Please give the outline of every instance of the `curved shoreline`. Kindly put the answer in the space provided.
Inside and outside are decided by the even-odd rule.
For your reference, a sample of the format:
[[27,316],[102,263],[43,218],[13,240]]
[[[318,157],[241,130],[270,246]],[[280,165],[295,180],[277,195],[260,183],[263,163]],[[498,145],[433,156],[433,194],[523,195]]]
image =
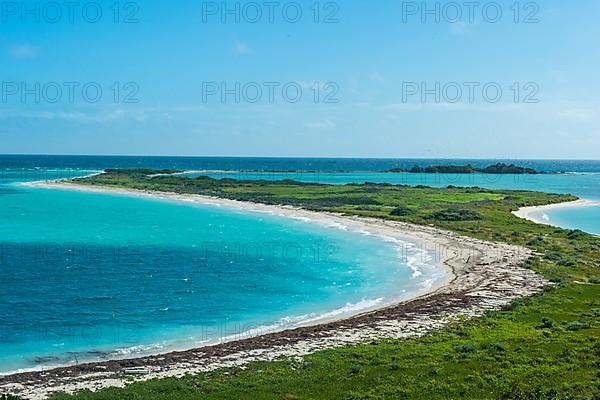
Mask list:
[[114,360],[0,377],[0,390],[35,399],[43,399],[58,391],[72,392],[83,389],[95,390],[112,386],[124,386],[126,382],[121,372],[126,368],[142,367],[149,372],[137,380],[185,375],[239,365],[258,360],[271,360],[281,357],[301,356],[318,350],[363,342],[374,339],[414,337],[441,328],[459,316],[471,317],[483,314],[487,310],[497,308],[516,298],[540,293],[548,282],[540,276],[519,266],[533,254],[528,249],[504,244],[486,242],[461,236],[440,229],[386,220],[344,216],[338,214],[309,211],[291,207],[256,204],[203,196],[96,187],[52,182],[32,185],[49,188],[156,197],[187,202],[228,206],[248,211],[273,213],[289,217],[305,217],[322,221],[333,221],[360,229],[368,229],[376,234],[405,239],[435,248],[439,258],[436,262],[451,271],[452,278],[440,285],[409,299],[401,299],[392,304],[382,304],[373,309],[331,320],[314,322],[306,326],[189,350],[129,359]]
[[[430,294],[447,285],[456,278],[453,268],[444,263],[446,255],[440,249],[430,248],[424,239],[395,230],[369,220],[350,217],[335,213],[317,212],[290,206],[277,206],[198,195],[192,195],[153,191],[145,191],[117,188],[82,185],[61,181],[37,181],[23,184],[24,186],[91,193],[109,194],[168,201],[188,205],[192,204],[211,207],[227,208],[231,210],[272,216],[301,222],[305,224],[315,224],[328,229],[336,229],[354,234],[368,234],[382,241],[391,242],[400,252],[398,260],[406,267],[410,268],[408,258],[413,257],[421,257],[422,263],[427,253],[435,252],[433,260],[425,263],[442,271],[443,276],[439,277],[432,276],[430,287],[418,286],[416,280],[413,288],[391,296],[378,298],[378,304],[338,313],[341,308],[326,310],[319,314],[311,316],[309,320],[296,323],[283,323],[275,322],[271,325],[258,326],[249,331],[236,332],[216,340],[211,340],[201,344],[201,347],[207,347],[231,341],[246,339],[287,330],[341,321],[360,315],[383,309]],[[111,355],[110,360],[117,360],[131,358],[140,358],[170,353],[176,351],[184,351],[200,346],[196,343],[190,344],[182,341],[178,344],[161,350],[139,352],[123,355]],[[42,367],[34,367],[20,371],[5,373],[0,373],[0,377],[18,373],[39,372]],[[72,364],[45,365],[45,370],[67,367]],[[356,299],[356,301],[346,304],[353,306],[359,304],[366,299]],[[93,363],[99,360],[82,360],[82,363]]]
[[512,214],[520,218],[525,219],[540,224],[554,226],[549,219],[537,218],[532,214],[536,213],[559,209],[569,208],[590,207],[600,206],[600,201],[589,200],[585,199],[579,199],[577,200],[568,202],[545,205],[541,206],[523,207],[516,211],[513,211]]

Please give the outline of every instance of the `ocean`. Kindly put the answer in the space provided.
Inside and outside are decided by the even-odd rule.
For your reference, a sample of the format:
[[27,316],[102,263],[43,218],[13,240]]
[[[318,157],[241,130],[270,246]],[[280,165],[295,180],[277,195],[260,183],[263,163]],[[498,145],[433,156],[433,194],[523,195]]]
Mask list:
[[[81,176],[108,168],[175,168],[218,177],[253,179],[292,179],[323,183],[378,182],[436,186],[459,185],[572,193],[584,198],[600,200],[600,161],[507,161],[545,171],[568,173],[557,175],[506,176],[407,174],[372,172],[416,165],[471,163],[481,167],[497,160],[418,160],[223,158],[36,156],[0,156],[0,373],[4,373],[187,348],[252,333],[265,333],[321,319],[337,317],[379,305],[429,286],[444,278],[426,254],[406,258],[399,250],[403,244],[338,225],[262,213],[254,213],[210,205],[189,204],[167,200],[36,188],[20,185],[25,182]],[[599,207],[550,211],[546,217],[557,224],[599,233]]]

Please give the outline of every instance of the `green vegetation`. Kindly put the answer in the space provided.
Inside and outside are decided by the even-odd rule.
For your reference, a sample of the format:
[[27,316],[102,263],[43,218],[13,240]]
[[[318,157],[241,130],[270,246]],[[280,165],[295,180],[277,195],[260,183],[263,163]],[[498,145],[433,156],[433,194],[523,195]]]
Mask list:
[[398,173],[402,172],[417,173],[433,173],[456,174],[468,174],[472,173],[495,174],[538,174],[541,173],[531,168],[520,167],[513,164],[498,163],[493,165],[487,166],[483,168],[479,168],[475,167],[470,164],[464,165],[453,165],[431,166],[425,167],[415,166],[409,170],[405,170],[401,168],[394,168],[386,172],[393,172]]
[[21,400],[18,397],[10,395],[0,395],[0,400]]
[[96,393],[84,392],[76,396],[58,395],[55,400],[172,399],[343,399],[347,400],[384,399],[512,399],[516,400],[569,399],[600,399],[600,239],[586,233],[538,225],[515,217],[509,213],[519,207],[573,200],[572,196],[519,191],[494,191],[475,188],[455,188],[439,189],[376,184],[333,186],[291,182],[245,182],[205,178],[150,177],[124,171],[112,171],[107,174],[76,181],[83,184],[201,194],[273,204],[291,204],[317,210],[339,211],[348,214],[391,219],[435,226],[477,238],[528,246],[539,253],[525,265],[558,283],[555,288],[538,297],[522,299],[483,317],[461,322],[421,338],[408,340],[385,340],[362,345],[318,352],[299,361],[295,359],[252,363],[244,369],[229,369],[177,379],[166,379],[133,384],[124,389],[108,389]]
[[407,216],[414,213],[416,211],[406,206],[399,206],[395,208],[390,212],[391,217],[392,216]]
[[428,218],[440,221],[473,221],[482,219],[483,217],[478,211],[453,208],[450,208],[443,210],[432,213]]

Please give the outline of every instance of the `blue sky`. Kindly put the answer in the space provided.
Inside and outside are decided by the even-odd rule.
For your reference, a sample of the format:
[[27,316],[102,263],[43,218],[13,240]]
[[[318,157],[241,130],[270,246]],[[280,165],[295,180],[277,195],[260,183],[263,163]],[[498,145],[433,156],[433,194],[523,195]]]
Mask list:
[[[222,3],[180,0],[175,3],[160,1],[121,2],[116,16],[112,0],[96,2],[84,12],[81,6],[73,10],[73,23],[65,6],[59,19],[49,2],[25,2],[32,12],[24,15],[20,2],[14,3],[19,9],[3,7],[0,22],[0,56],[2,91],[0,107],[0,153],[269,156],[548,158],[598,159],[600,148],[600,82],[598,78],[600,26],[600,3],[594,0],[521,2],[515,15],[514,0],[498,2],[503,15],[494,23],[496,8],[483,0],[474,10],[472,20],[463,2],[439,2],[439,23],[434,14],[422,15],[421,2],[347,0],[318,3],[319,15],[315,15],[314,1],[274,2],[272,24],[266,2],[239,2],[239,13],[222,15]],[[235,95],[207,95],[207,87],[235,89],[239,82],[240,102],[235,102]],[[301,90],[303,98],[294,103],[284,97],[282,87]],[[85,99],[82,87],[103,90],[96,103]],[[433,91],[422,98],[421,88],[434,90],[439,82],[439,103]],[[256,85],[262,89],[262,99],[251,103]],[[267,81],[275,85],[273,101],[269,101]],[[97,9],[103,11],[98,23],[92,23]],[[295,24],[297,3],[303,14]],[[73,99],[69,99],[67,84],[73,85]],[[484,96],[482,87],[492,88],[492,95]],[[254,23],[256,7],[263,13]],[[228,1],[227,8],[235,10],[236,2]],[[426,6],[433,11],[437,3],[429,1]],[[138,102],[124,102],[127,95]],[[473,99],[469,99],[469,87],[473,87]],[[55,92],[55,85],[62,87],[62,93]],[[503,95],[493,96],[497,87]],[[459,9],[463,18],[454,18]],[[464,92],[458,97],[457,86]]]

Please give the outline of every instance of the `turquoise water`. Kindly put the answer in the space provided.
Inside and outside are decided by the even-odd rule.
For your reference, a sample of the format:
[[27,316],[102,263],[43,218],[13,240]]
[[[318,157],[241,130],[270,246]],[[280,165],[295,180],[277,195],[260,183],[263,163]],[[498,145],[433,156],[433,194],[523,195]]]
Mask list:
[[[20,182],[78,176],[111,167],[150,167],[216,171],[227,167],[222,159],[107,157],[0,156],[0,372],[4,372],[153,353],[238,337],[246,332],[265,333],[328,317],[337,317],[381,304],[427,286],[442,276],[426,257],[405,258],[399,251],[399,243],[310,221],[155,199],[30,188]],[[279,170],[306,168],[315,171],[298,173],[211,172],[211,176],[244,179],[295,179],[306,182],[343,183],[378,182],[413,185],[444,186],[478,186],[499,189],[524,189],[576,194],[583,198],[600,200],[600,162],[529,162],[524,165],[551,171],[573,171],[577,174],[519,176],[403,174],[375,172],[340,173],[335,170],[389,169],[401,163],[396,160],[327,160],[227,159],[241,170],[268,167]],[[600,233],[600,206],[554,210],[546,215],[551,223]],[[400,165],[410,165],[417,160],[409,160]],[[434,159],[421,164],[438,164]]]
[[[428,286],[443,275],[439,269],[425,265],[426,258],[406,260],[399,253],[398,244],[375,236],[345,231],[341,227],[261,213],[250,213],[207,205],[198,205],[136,197],[33,188],[7,182],[0,189],[0,283],[0,372],[12,371],[172,350],[239,336],[245,332],[264,333],[326,317],[336,317],[387,302]],[[423,275],[417,276],[414,269],[420,267]]]
[[532,217],[539,221],[557,226],[575,229],[580,229],[584,231],[600,235],[600,206],[573,207],[568,207],[542,211],[532,213]]

